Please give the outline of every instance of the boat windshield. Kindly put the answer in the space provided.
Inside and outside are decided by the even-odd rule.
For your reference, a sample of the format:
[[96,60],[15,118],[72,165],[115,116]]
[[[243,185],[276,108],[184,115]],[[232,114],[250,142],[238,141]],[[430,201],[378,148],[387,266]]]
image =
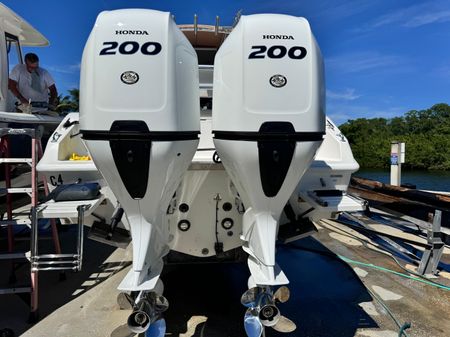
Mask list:
[[5,33],[6,48],[7,52],[8,64],[8,73],[10,72],[15,65],[22,63],[22,57],[18,37],[8,33]]

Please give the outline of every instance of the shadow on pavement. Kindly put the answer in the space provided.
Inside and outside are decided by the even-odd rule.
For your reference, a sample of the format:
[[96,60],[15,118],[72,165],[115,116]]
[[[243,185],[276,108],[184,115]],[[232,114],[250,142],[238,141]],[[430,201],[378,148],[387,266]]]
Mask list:
[[[115,262],[104,262],[116,248],[98,243],[84,238],[84,252],[83,267],[80,272],[66,271],[62,281],[59,271],[39,271],[39,286],[38,290],[39,302],[39,319],[42,319],[60,307],[71,301],[131,264],[131,261]],[[26,294],[4,295],[0,296],[0,329],[11,328],[18,336],[33,326],[28,321],[30,310],[30,296]],[[1,286],[6,287],[30,283],[29,273],[30,267],[29,262],[17,264],[15,275],[18,281],[14,284],[8,284],[11,267],[10,261],[2,261],[0,265],[1,275]],[[63,253],[71,253],[75,251],[76,225],[59,232]],[[40,245],[40,253],[54,253],[52,240],[41,240]],[[23,241],[17,241],[16,251],[24,251],[29,249]]]
[[[354,336],[358,328],[373,328],[378,327],[375,321],[357,304],[373,300],[353,270],[338,260],[330,257],[333,253],[315,239],[310,237],[298,241],[291,246],[279,246],[277,252],[277,260],[290,281],[291,299],[286,303],[279,306],[282,314],[297,323],[297,330],[290,334],[281,334],[268,327],[266,336],[300,337],[305,336],[323,337]],[[244,308],[240,303],[240,297],[246,289],[249,272],[245,263],[230,264],[180,265],[166,267],[162,278],[165,285],[165,297],[170,301],[170,306],[165,316],[167,324],[167,333],[172,335],[220,337],[225,336],[245,336],[243,325]],[[323,254],[315,252],[320,250]]]

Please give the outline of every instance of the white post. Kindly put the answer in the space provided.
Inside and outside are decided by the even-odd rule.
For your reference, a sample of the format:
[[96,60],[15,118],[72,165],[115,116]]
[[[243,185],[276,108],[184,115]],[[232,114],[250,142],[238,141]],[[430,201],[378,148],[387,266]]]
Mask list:
[[401,164],[405,162],[405,143],[400,142],[396,141],[391,141],[391,153],[390,160],[391,164],[390,179],[390,185],[401,186]]

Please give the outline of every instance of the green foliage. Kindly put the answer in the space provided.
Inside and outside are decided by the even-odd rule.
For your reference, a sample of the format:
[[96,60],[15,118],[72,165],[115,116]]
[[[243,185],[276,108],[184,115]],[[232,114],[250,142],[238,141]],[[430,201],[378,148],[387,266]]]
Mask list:
[[450,170],[450,105],[443,103],[437,104],[426,110],[411,110],[402,117],[397,117],[390,119],[378,118],[368,119],[362,118],[354,120],[350,120],[339,127],[341,131],[348,138],[354,156],[362,168],[387,168],[390,164],[390,141],[402,141],[406,143],[406,163],[401,165],[405,168],[410,169]]
[[78,112],[79,110],[79,89],[75,88],[68,90],[69,94],[69,95],[64,96],[60,95],[58,97],[59,102],[60,102],[57,107],[57,111],[61,113]]

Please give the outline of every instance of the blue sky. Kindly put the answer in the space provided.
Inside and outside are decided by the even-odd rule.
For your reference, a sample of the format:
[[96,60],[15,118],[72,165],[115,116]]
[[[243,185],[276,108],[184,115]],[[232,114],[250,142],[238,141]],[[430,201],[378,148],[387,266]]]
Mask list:
[[78,87],[81,56],[87,38],[98,14],[102,11],[123,8],[148,8],[172,12],[178,24],[193,23],[193,15],[198,14],[200,23],[214,24],[216,14],[220,16],[222,25],[230,25],[236,12],[241,9],[243,15],[258,13],[281,13],[304,17],[308,19],[324,56],[326,73],[327,99],[327,113],[338,125],[350,119],[399,116],[412,109],[425,109],[436,103],[450,103],[450,0],[415,1],[411,0],[315,0],[292,1],[192,0],[174,1],[102,0],[80,1],[46,0],[10,0],[2,2],[15,11],[50,39],[51,47],[27,49],[38,53],[41,59],[41,65],[51,72],[61,93],[66,94],[68,89]]

